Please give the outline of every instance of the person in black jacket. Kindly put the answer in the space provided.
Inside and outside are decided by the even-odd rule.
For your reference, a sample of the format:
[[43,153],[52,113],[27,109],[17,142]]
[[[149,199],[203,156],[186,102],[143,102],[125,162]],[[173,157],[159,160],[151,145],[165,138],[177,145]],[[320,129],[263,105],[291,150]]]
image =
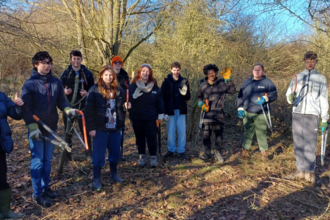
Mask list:
[[41,126],[40,129],[33,117],[34,114],[51,129],[56,132],[57,128],[58,118],[57,106],[61,111],[65,111],[70,116],[74,116],[76,114],[76,110],[69,107],[65,99],[62,85],[60,80],[52,75],[51,69],[52,63],[52,58],[47,51],[39,51],[32,59],[33,68],[31,77],[23,85],[21,98],[27,105],[27,109],[24,113],[24,120],[28,128],[28,133],[31,156],[31,175],[33,191],[33,199],[36,203],[45,207],[49,207],[55,202],[51,199],[59,197],[58,193],[52,191],[49,186],[51,169],[51,165],[55,144],[40,139],[40,135],[44,136],[52,140],[56,138]]
[[[76,50],[70,52],[70,64],[67,69],[64,70],[60,76],[64,90],[66,100],[70,107],[82,110],[84,109],[88,90],[94,85],[94,79],[93,75],[85,66],[81,64],[83,60],[81,52]],[[65,136],[65,140],[72,148],[72,138],[73,128],[67,128],[67,115],[63,111],[63,119],[66,131],[68,131]],[[89,134],[87,134],[87,140],[89,148],[86,153],[87,159],[91,160],[92,149],[91,144],[91,138]],[[79,116],[78,122],[81,133],[83,134],[83,129],[82,120]],[[66,153],[68,160],[72,160],[71,153],[67,152]]]
[[23,214],[19,213],[15,213],[10,209],[11,195],[11,189],[7,182],[7,171],[6,154],[10,154],[13,149],[13,141],[11,137],[11,131],[7,120],[7,116],[8,116],[16,120],[22,120],[22,106],[24,106],[24,102],[19,98],[15,94],[15,98],[14,102],[4,94],[5,93],[0,92],[0,219],[15,219],[22,218]]
[[[111,66],[113,67],[117,77],[118,82],[121,88],[122,88],[126,91],[127,91],[130,81],[127,72],[122,68],[123,66],[123,60],[118,56],[114,56],[111,61]],[[123,128],[123,132],[121,144],[121,152],[120,150],[121,155],[120,159],[123,161],[126,161],[126,159],[123,155],[123,145],[124,137],[125,125]],[[126,101],[128,101],[127,99]]]
[[149,64],[142,64],[132,82],[129,87],[129,99],[131,104],[130,115],[136,139],[136,143],[140,157],[139,161],[138,166],[143,166],[147,163],[146,156],[146,141],[148,146],[150,157],[150,163],[151,167],[157,167],[157,131],[156,120],[158,119],[162,120],[164,116],[164,104],[161,91],[157,85],[157,81],[153,76],[153,72]]
[[119,87],[114,70],[110,65],[106,65],[100,70],[98,83],[89,90],[89,92],[85,109],[86,126],[89,133],[93,138],[93,172],[94,176],[93,181],[93,186],[95,190],[101,190],[102,186],[100,182],[100,173],[101,167],[103,167],[105,163],[105,153],[107,148],[109,153],[108,157],[112,179],[119,183],[123,181],[117,174],[117,166],[120,155],[120,145],[122,138],[122,131],[125,121],[125,116],[124,107],[126,94],[124,90]]
[[[189,84],[188,80],[180,75],[181,65],[177,62],[173,62],[171,65],[171,73],[164,80],[161,87],[164,102],[165,110],[165,114],[169,116],[167,121],[168,145],[168,151],[165,157],[169,157],[173,155],[176,151],[182,159],[188,159],[185,155],[186,135],[186,124],[187,104],[186,102],[190,100],[190,91]],[[175,145],[176,133],[176,129],[178,133],[178,148],[176,149]]]
[[275,86],[271,80],[264,75],[264,66],[260,63],[256,63],[253,68],[253,75],[249,78],[244,81],[237,98],[238,116],[239,118],[243,119],[244,131],[244,141],[242,146],[242,150],[239,157],[248,158],[249,156],[249,150],[251,146],[254,134],[256,134],[259,147],[262,157],[263,162],[268,160],[267,126],[267,122],[264,114],[262,109],[264,109],[266,115],[267,114],[269,110],[269,104],[266,103],[271,103],[277,99],[277,90]]
[[[212,159],[211,148],[211,140],[210,138],[213,131],[216,137],[215,149],[214,154],[216,158],[219,163],[223,163],[224,160],[221,154],[222,147],[223,141],[223,132],[225,120],[224,106],[226,94],[235,94],[236,90],[235,86],[233,82],[230,78],[231,74],[231,71],[221,71],[223,78],[216,78],[220,68],[213,64],[209,64],[204,67],[203,71],[206,76],[205,82],[204,80],[199,87],[198,96],[198,104],[202,109],[205,113],[203,121],[203,143],[205,150],[204,154],[200,158],[204,160]],[[208,99],[208,107],[206,104]]]

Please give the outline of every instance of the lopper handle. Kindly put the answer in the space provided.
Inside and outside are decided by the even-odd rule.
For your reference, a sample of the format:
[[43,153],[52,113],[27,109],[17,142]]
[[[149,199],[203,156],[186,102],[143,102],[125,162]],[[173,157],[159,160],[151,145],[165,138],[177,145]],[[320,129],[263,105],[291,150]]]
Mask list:
[[207,99],[205,100],[206,106],[209,106],[209,100]]
[[84,113],[82,111],[78,110],[76,110],[77,113],[81,115],[82,119],[83,129],[84,138],[86,149],[87,150],[89,149],[87,137],[86,125],[85,120]]
[[41,120],[35,115],[33,115],[34,120],[38,122]]

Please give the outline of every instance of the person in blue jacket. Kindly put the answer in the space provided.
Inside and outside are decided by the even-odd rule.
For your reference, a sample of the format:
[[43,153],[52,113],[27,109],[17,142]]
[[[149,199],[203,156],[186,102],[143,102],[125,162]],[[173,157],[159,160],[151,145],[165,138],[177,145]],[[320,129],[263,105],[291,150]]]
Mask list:
[[54,140],[54,137],[42,127],[38,126],[37,122],[33,119],[33,115],[35,115],[55,132],[57,129],[58,118],[57,107],[62,111],[66,111],[67,115],[72,116],[76,114],[76,110],[69,107],[65,99],[61,80],[53,76],[51,70],[52,63],[52,58],[47,51],[41,51],[36,53],[32,59],[33,68],[31,77],[23,85],[21,98],[27,105],[27,110],[24,114],[24,120],[28,128],[28,136],[31,154],[31,175],[33,191],[33,200],[38,204],[45,207],[50,207],[53,203],[53,198],[59,197],[59,194],[51,190],[49,186],[51,167],[51,162],[54,149],[54,144],[44,141],[39,138],[40,135],[47,137]]
[[264,75],[264,66],[260,63],[256,63],[253,68],[253,74],[251,77],[244,81],[239,93],[237,101],[238,113],[239,118],[243,119],[244,131],[244,139],[242,148],[243,148],[239,156],[245,158],[249,158],[249,150],[251,146],[254,134],[256,134],[258,143],[262,156],[262,160],[267,161],[268,159],[267,126],[265,115],[263,114],[262,107],[267,115],[268,111],[269,111],[267,103],[271,103],[277,99],[277,90],[275,86],[271,80]]
[[87,131],[93,138],[93,158],[92,162],[93,166],[93,188],[98,191],[102,189],[102,186],[100,182],[100,172],[105,163],[105,157],[106,149],[108,149],[108,157],[110,168],[111,176],[114,181],[120,183],[123,181],[117,174],[117,166],[120,156],[120,147],[122,139],[122,129],[125,123],[125,113],[124,108],[126,93],[119,85],[116,76],[114,69],[110,65],[106,65],[100,70],[98,83],[92,87],[89,91],[85,108],[85,114]]
[[13,149],[13,141],[11,137],[11,130],[7,120],[7,116],[8,116],[16,120],[22,120],[22,106],[24,106],[24,102],[19,98],[15,94],[15,98],[14,102],[4,94],[5,93],[0,92],[0,219],[15,219],[22,218],[23,214],[19,213],[15,213],[10,209],[11,195],[11,189],[7,182],[7,171],[6,154],[10,154]]
[[149,64],[142,64],[132,82],[129,86],[129,97],[131,108],[129,113],[136,139],[136,144],[138,148],[139,155],[139,159],[138,166],[142,167],[147,163],[146,154],[146,143],[149,149],[150,159],[150,167],[157,167],[157,129],[156,120],[162,120],[164,117],[164,104],[162,94],[160,89],[157,85],[157,81],[153,76],[153,72]]

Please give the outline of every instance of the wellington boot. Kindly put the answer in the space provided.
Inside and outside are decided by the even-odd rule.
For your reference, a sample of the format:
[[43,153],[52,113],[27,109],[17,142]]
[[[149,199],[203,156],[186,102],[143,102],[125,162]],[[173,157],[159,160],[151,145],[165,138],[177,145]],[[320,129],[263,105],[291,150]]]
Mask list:
[[152,168],[157,167],[157,156],[150,156],[150,165]]
[[119,183],[123,182],[123,179],[118,176],[117,171],[117,163],[110,162],[109,164],[110,166],[111,177],[115,182]]
[[10,189],[1,190],[0,193],[0,219],[18,219],[23,217],[24,215],[25,214],[19,213],[15,213],[10,209],[11,195],[11,189],[9,188]]
[[146,154],[140,154],[139,159],[138,166],[141,167],[142,167],[147,163]]
[[99,191],[101,191],[102,187],[100,180],[100,175],[101,167],[95,167],[94,165],[93,170],[93,186],[94,190]]

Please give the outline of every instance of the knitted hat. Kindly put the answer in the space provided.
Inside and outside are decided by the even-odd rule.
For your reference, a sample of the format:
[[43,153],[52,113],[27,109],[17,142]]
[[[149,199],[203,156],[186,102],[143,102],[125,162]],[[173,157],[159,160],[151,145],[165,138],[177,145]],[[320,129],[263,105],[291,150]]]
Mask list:
[[122,64],[123,62],[122,58],[118,56],[114,56],[111,61],[111,65],[113,68],[113,63],[117,61],[120,61]]

